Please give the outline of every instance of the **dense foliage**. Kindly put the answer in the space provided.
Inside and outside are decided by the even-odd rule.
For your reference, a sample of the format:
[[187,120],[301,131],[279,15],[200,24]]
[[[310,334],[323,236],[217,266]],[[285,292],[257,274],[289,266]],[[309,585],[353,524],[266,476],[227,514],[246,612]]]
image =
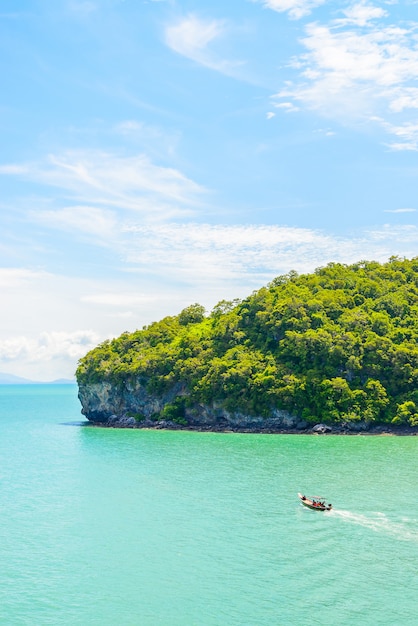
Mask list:
[[[188,307],[177,316],[167,317],[140,330],[103,343],[80,360],[76,378],[80,384],[105,380],[117,385],[131,378],[142,380],[151,393],[161,393],[177,382],[185,383],[189,391],[187,402],[211,403],[215,400],[229,410],[237,410],[250,414],[268,416],[273,408],[283,409],[311,421],[345,422],[361,420],[399,424],[418,425],[418,258],[403,260],[393,256],[387,264],[363,261],[349,266],[333,263],[310,274],[298,275],[294,272],[281,276],[243,301],[220,302],[207,317],[203,307],[197,304]],[[166,407],[168,413],[177,407]]]

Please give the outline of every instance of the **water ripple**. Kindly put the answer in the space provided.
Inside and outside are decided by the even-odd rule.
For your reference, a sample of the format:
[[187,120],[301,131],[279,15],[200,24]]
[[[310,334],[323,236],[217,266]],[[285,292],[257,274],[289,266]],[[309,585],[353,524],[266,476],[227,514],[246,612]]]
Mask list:
[[329,513],[334,517],[342,519],[344,521],[364,527],[378,533],[385,533],[394,537],[400,540],[418,542],[418,531],[411,528],[412,523],[415,527],[417,522],[407,519],[400,521],[396,521],[389,519],[383,512],[377,512],[372,516],[368,516],[363,514],[345,510],[334,510]]

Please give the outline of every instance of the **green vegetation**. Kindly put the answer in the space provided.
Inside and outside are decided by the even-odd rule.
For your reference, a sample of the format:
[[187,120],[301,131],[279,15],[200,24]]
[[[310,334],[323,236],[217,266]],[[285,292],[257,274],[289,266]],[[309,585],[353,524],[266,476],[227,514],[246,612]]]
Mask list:
[[385,264],[363,261],[349,266],[333,263],[310,274],[298,275],[294,272],[279,277],[243,301],[220,302],[207,317],[202,306],[195,304],[183,310],[178,316],[168,317],[132,333],[125,333],[113,341],[106,341],[81,359],[77,371],[78,384],[106,381],[119,386],[131,379],[139,379],[151,394],[159,394],[182,382],[190,394],[165,406],[163,417],[184,423],[186,406],[216,401],[229,410],[267,417],[275,407],[301,416],[309,422],[324,421],[335,423],[358,421],[418,426],[418,257],[408,261],[394,257]]

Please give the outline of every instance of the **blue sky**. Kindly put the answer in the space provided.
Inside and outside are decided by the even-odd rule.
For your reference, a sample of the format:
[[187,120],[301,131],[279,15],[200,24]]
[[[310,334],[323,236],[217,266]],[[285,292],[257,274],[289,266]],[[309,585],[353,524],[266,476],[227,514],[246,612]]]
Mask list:
[[358,2],[315,0],[41,0],[2,0],[0,11],[0,233],[0,281],[2,296],[0,315],[0,370],[41,380],[73,375],[78,358],[100,341],[140,327],[198,301],[209,310],[220,300],[244,297],[289,269],[304,273],[332,261],[348,263],[364,259],[386,260],[392,255],[411,257],[418,255],[417,201],[418,147],[418,1]]

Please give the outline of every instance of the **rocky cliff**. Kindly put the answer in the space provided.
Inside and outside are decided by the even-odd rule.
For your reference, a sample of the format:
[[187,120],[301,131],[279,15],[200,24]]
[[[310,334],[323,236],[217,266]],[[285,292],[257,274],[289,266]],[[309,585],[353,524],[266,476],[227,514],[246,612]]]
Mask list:
[[300,432],[322,434],[330,433],[337,434],[354,434],[358,433],[379,434],[418,435],[418,427],[386,425],[371,425],[364,420],[353,423],[327,424],[319,423],[312,425],[299,417],[282,410],[272,409],[270,416],[266,417],[248,415],[241,412],[231,412],[222,407],[221,403],[214,402],[210,405],[196,404],[184,406],[180,417],[166,418],[166,408],[178,405],[179,400],[184,400],[188,397],[186,388],[178,384],[162,395],[150,394],[140,382],[126,382],[118,386],[105,382],[87,384],[79,384],[79,398],[82,405],[82,413],[93,425],[118,428],[186,429],[199,431],[265,433],[292,433]]
[[246,415],[240,412],[231,412],[224,409],[221,404],[215,402],[211,405],[194,404],[190,406],[184,406],[180,416],[166,419],[166,408],[187,397],[187,392],[184,386],[177,384],[164,394],[158,396],[148,393],[144,385],[139,382],[126,382],[118,386],[105,382],[79,385],[79,398],[82,405],[82,414],[92,423],[105,426],[132,428],[186,428],[198,430],[257,432],[277,432],[307,429],[307,424],[304,420],[285,411],[273,410],[268,417]]

